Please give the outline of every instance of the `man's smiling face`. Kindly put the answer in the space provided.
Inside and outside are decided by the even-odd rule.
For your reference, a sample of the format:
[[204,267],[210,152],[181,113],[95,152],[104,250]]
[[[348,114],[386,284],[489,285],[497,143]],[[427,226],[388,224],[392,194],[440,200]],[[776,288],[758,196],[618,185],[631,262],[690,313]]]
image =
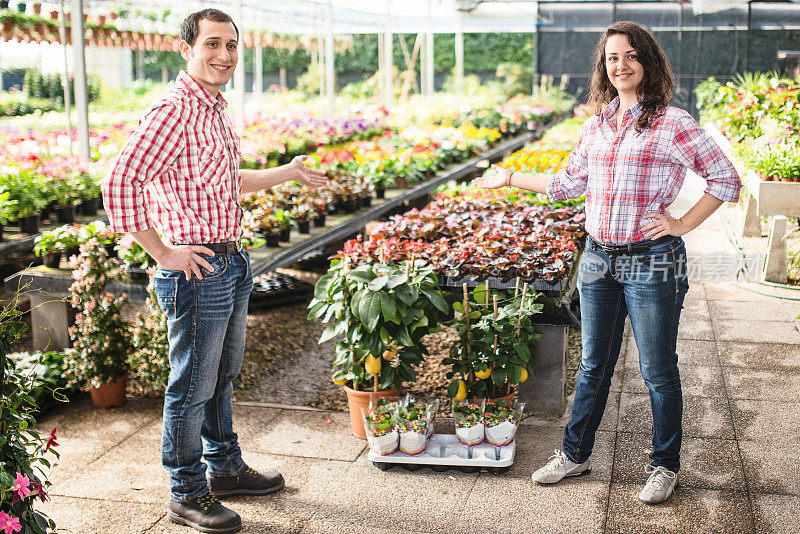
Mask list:
[[217,22],[202,18],[198,23],[199,33],[193,46],[182,40],[180,46],[183,58],[187,61],[187,72],[215,97],[220,87],[230,81],[238,60],[238,44],[236,32],[232,23],[228,22]]

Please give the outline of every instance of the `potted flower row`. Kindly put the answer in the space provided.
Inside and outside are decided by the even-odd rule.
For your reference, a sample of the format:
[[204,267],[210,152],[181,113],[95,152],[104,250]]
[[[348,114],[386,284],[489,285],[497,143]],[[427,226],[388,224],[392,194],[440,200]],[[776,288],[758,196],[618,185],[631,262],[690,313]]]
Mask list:
[[418,455],[426,450],[427,439],[433,434],[435,423],[435,417],[438,406],[438,400],[433,403],[428,403],[416,401],[408,395],[403,401],[393,402],[379,399],[374,407],[371,406],[369,410],[362,408],[362,418],[368,443],[371,449],[381,455],[390,454],[398,450],[407,455]]
[[524,410],[524,403],[511,403],[503,399],[499,399],[492,401],[482,401],[478,403],[463,401],[455,401],[453,407],[453,418],[457,436],[460,442],[468,446],[474,446],[486,441],[495,446],[504,446],[509,444],[513,441]]

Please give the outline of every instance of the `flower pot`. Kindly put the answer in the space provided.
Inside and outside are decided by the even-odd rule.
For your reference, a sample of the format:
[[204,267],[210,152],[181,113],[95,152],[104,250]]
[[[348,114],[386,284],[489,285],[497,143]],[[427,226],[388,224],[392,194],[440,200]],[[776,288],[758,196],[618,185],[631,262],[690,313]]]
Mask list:
[[0,0],[0,9],[7,9],[9,5],[9,1],[7,0]]
[[401,176],[397,176],[395,179],[395,185],[400,188],[405,188],[409,186],[409,184],[405,177]]
[[76,256],[80,254],[80,250],[79,246],[75,246],[67,249],[63,254],[64,258],[68,260],[73,256]]
[[384,187],[377,187],[375,188],[376,198],[379,199],[384,199],[385,197],[385,191],[386,191]]
[[145,269],[140,266],[133,266],[126,264],[120,267],[120,272],[124,274],[129,277],[131,281],[139,281],[148,280],[149,276],[146,269]]
[[21,13],[25,13],[26,9],[26,2],[18,2],[17,5],[17,11]]
[[116,251],[114,243],[108,243],[104,245],[104,247],[109,258],[116,258],[118,255],[117,251]]
[[319,213],[314,217],[313,222],[315,227],[324,227],[325,225],[326,218],[326,214],[324,213]]
[[306,220],[307,221],[299,222],[297,224],[299,233],[302,234],[309,234],[310,232],[310,221]]
[[48,268],[59,269],[60,262],[62,255],[60,252],[56,252],[52,253],[48,253],[43,256],[43,265]]
[[19,222],[20,232],[30,234],[35,234],[39,233],[39,214],[35,214],[29,216],[20,218]]
[[371,207],[372,203],[372,197],[370,196],[366,196],[361,198],[361,206],[364,207]]
[[351,426],[351,432],[357,437],[361,439],[366,439],[366,434],[364,429],[361,409],[367,410],[370,404],[370,399],[386,398],[389,400],[398,400],[399,396],[398,390],[394,389],[375,392],[367,392],[357,391],[343,385],[343,387],[347,395]]
[[76,216],[76,207],[73,203],[68,205],[59,205],[55,207],[55,211],[58,223],[61,224],[70,224],[75,222]]
[[108,383],[96,388],[90,388],[90,394],[93,405],[97,408],[106,409],[123,405],[126,401],[127,376],[123,376],[113,382]]
[[269,247],[274,248],[279,246],[279,235],[277,234],[266,234],[265,236],[266,246]]
[[290,242],[291,228],[286,228],[281,230],[279,236],[279,240],[285,242]]
[[[488,400],[491,401],[504,400],[507,404],[512,405],[516,392],[512,387],[512,392],[506,396],[493,398]],[[480,403],[480,401],[477,397],[473,397],[472,400],[473,403]]]
[[92,199],[84,199],[80,205],[80,214],[88,216],[95,216],[97,215],[99,200],[97,197]]
[[42,6],[40,2],[36,2],[32,4],[34,14],[39,15],[41,14]]

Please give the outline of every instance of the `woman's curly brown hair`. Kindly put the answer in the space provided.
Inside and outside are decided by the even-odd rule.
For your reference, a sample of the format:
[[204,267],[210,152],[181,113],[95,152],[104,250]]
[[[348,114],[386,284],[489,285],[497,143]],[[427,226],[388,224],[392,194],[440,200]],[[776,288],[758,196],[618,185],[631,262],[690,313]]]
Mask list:
[[600,114],[603,107],[614,99],[619,94],[607,75],[605,63],[605,44],[611,36],[620,34],[626,35],[631,45],[636,50],[638,62],[643,66],[643,79],[637,87],[637,95],[643,109],[642,113],[637,122],[635,129],[638,134],[651,124],[653,120],[663,112],[673,93],[674,79],[671,67],[662,49],[648,30],[639,24],[628,21],[620,21],[611,25],[606,29],[598,42],[594,57],[594,66],[590,86],[589,106],[593,107],[596,114]]

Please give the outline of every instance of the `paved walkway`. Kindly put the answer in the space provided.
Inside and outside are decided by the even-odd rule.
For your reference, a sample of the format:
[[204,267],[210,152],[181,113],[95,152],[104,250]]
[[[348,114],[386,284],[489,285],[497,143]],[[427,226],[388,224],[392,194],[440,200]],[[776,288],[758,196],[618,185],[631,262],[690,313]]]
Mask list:
[[[531,484],[529,473],[559,447],[565,418],[552,422],[526,420],[518,433],[517,459],[510,472],[497,477],[484,473],[379,471],[366,460],[366,443],[349,435],[347,413],[236,405],[235,418],[246,460],[257,469],[280,469],[287,481],[287,489],[278,495],[230,500],[226,502],[243,516],[244,532],[363,533],[412,532],[518,533],[523,532],[800,532],[795,516],[800,504],[798,449],[800,445],[800,333],[797,328],[800,303],[775,298],[781,290],[756,286],[771,297],[749,292],[729,281],[694,281],[687,297],[678,348],[685,400],[681,482],[673,498],[663,506],[646,506],[635,497],[644,482],[651,423],[649,400],[638,370],[638,354],[629,332],[593,457],[594,472],[550,488]],[[41,423],[43,431],[58,426],[61,460],[52,473],[52,500],[42,507],[65,532],[192,532],[166,521],[167,475],[160,465],[161,407],[159,402],[135,400],[119,410],[93,410],[85,399],[49,414]],[[687,238],[689,252],[712,263],[734,257],[714,217]],[[675,212],[682,213],[702,192],[703,184],[696,178],[685,186]]]

